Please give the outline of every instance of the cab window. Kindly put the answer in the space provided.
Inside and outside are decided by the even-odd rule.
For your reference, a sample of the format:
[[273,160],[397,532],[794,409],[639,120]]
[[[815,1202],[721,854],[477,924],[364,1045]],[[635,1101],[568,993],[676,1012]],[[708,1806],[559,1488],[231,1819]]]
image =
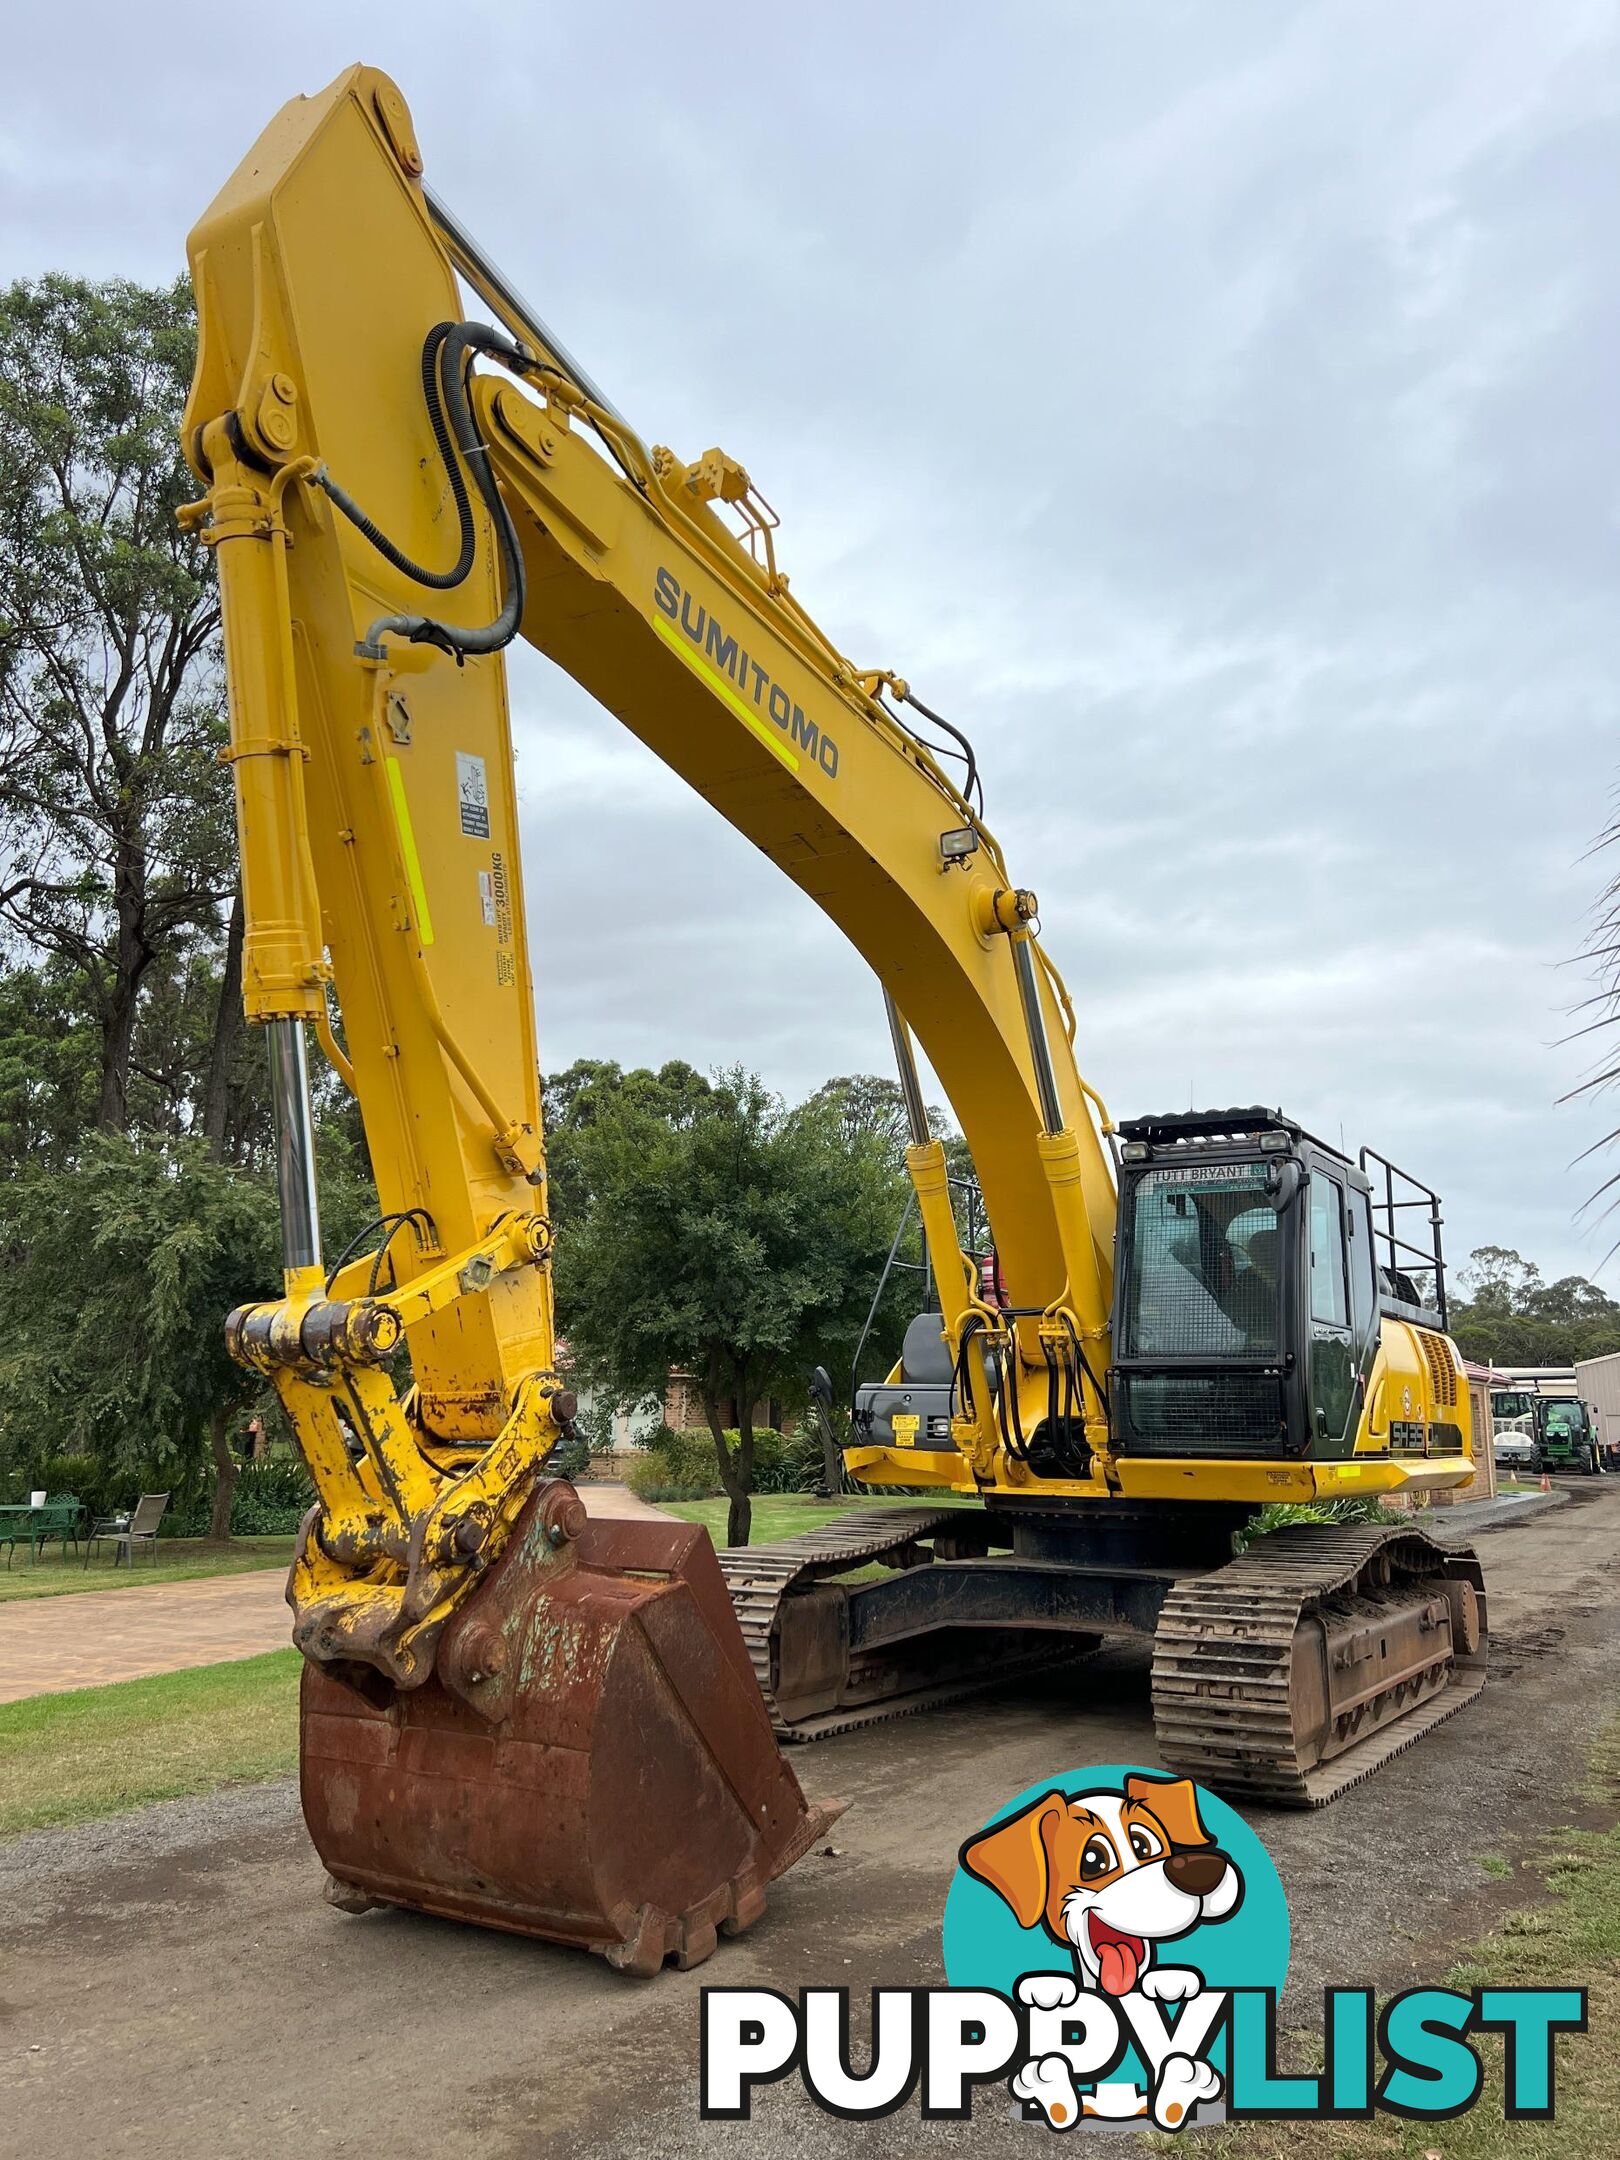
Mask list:
[[1378,1311],[1369,1197],[1364,1193],[1352,1193],[1346,1199],[1351,1288],[1352,1323],[1359,1336],[1376,1335]]
[[1316,1170],[1310,1177],[1311,1318],[1342,1327],[1348,1325],[1342,1194],[1337,1183]]
[[1275,1211],[1264,1195],[1264,1165],[1213,1166],[1197,1174],[1168,1168],[1147,1172],[1138,1183],[1133,1210],[1132,1256],[1122,1339],[1133,1354],[1217,1358],[1233,1355],[1275,1355],[1278,1344],[1280,1234]]

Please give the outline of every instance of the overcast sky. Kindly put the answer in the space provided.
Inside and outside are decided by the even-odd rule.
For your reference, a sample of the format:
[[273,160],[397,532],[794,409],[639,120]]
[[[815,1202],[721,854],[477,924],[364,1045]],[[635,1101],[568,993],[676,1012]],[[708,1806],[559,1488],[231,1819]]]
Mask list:
[[[1077,998],[1083,1066],[1117,1112],[1270,1100],[1332,1138],[1375,1143],[1443,1188],[1453,1251],[1504,1241],[1556,1271],[1594,1269],[1613,1236],[1574,1220],[1594,1172],[1571,1161],[1602,1126],[1593,1107],[1555,1108],[1586,1054],[1557,1044],[1582,981],[1570,968],[1603,867],[1582,857],[1610,810],[1620,746],[1615,363],[1620,347],[1620,8],[1606,0],[1169,0],[762,6],[598,0],[586,8],[283,0],[272,16],[170,0],[140,6],[8,8],[0,92],[0,273],[174,274],[188,227],[277,104],[361,58],[392,71],[413,106],[431,180],[649,439],[739,456],[785,520],[778,551],[800,597],[860,664],[890,664],[976,738],[994,825]],[[888,1059],[878,986],[816,910],[551,666],[524,650],[513,661],[543,1059],[748,1061],[789,1094]]]

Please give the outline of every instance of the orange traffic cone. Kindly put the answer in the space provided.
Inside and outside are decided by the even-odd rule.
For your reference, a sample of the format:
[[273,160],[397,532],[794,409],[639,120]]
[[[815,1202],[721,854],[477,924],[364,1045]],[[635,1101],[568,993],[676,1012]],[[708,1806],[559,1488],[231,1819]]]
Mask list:
[[1541,1491],[1547,1493],[1551,1491],[1550,1477],[1544,1470],[1541,1477]]

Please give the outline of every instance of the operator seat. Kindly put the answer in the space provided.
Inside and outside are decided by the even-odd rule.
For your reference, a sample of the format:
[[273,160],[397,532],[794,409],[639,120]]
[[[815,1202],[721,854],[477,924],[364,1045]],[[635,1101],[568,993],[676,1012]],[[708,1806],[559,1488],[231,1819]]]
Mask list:
[[903,1342],[901,1362],[905,1381],[917,1384],[949,1385],[953,1378],[952,1352],[943,1337],[941,1316],[938,1312],[924,1311],[912,1319],[906,1330]]

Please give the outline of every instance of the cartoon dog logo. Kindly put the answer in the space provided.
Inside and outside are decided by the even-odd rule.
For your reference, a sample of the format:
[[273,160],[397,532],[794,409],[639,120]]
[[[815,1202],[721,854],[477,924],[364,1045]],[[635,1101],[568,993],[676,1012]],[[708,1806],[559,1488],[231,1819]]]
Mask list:
[[[960,1851],[961,1866],[1003,1899],[1023,1929],[1040,1929],[1072,1957],[1076,1978],[1050,1973],[1027,1974],[1017,1987],[1021,2001],[1050,2013],[1078,2002],[1081,1988],[1118,1999],[1137,1993],[1156,2003],[1188,2003],[1203,1991],[1203,1975],[1190,1967],[1158,1964],[1157,1947],[1236,1913],[1243,1896],[1243,1880],[1233,1860],[1216,1846],[1200,1818],[1191,1781],[1131,1774],[1120,1792],[1048,1793],[1019,1814],[970,1839]],[[1052,2128],[1069,2128],[1084,2115],[1120,2120],[1149,2115],[1162,2129],[1179,2129],[1196,2103],[1220,2094],[1220,2076],[1209,2064],[1172,2049],[1160,2063],[1146,2101],[1134,2085],[1100,2086],[1081,2100],[1061,2053],[1030,2062],[1011,2081],[1016,2098],[1039,2103]]]

